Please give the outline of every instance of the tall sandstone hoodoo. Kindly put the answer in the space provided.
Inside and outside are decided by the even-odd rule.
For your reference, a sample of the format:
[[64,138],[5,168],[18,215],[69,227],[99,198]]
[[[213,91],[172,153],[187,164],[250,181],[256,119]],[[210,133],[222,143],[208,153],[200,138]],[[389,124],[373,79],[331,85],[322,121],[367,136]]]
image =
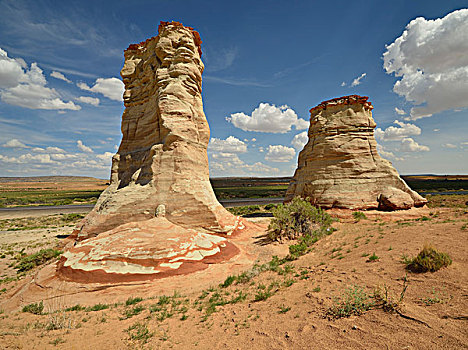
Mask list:
[[61,278],[77,282],[109,283],[149,279],[187,273],[206,268],[211,263],[224,261],[236,255],[240,251],[226,237],[245,228],[243,221],[226,211],[216,199],[209,180],[207,149],[210,135],[209,128],[203,109],[201,92],[203,65],[201,60],[200,37],[196,31],[177,22],[161,22],[158,35],[139,44],[130,45],[125,52],[125,61],[121,74],[125,86],[124,99],[125,109],[122,119],[122,140],[117,153],[113,158],[110,185],[101,195],[94,208],[79,225],[72,236],[73,244],[62,256],[57,266],[57,273]]
[[200,37],[196,31],[177,22],[160,22],[159,35],[139,44],[132,44],[125,52],[125,61],[121,74],[125,87],[124,98],[125,110],[123,114],[121,128],[123,137],[117,153],[112,160],[110,185],[101,195],[95,207],[79,227],[78,240],[91,237],[124,223],[149,219],[155,216],[157,208],[164,206],[167,220],[187,228],[204,229],[209,232],[228,233],[234,229],[235,218],[220,205],[215,196],[209,181],[207,150],[210,134],[203,108],[201,91],[204,66],[201,60]]
[[325,208],[368,209],[391,210],[406,209],[423,206],[427,201],[407,186],[390,162],[380,157],[377,151],[377,144],[374,137],[374,129],[376,125],[372,117],[372,105],[365,96],[351,95],[325,101],[310,110],[311,116],[308,134],[309,140],[299,155],[298,166],[286,194],[286,201],[290,201],[295,196],[308,197],[313,204]]

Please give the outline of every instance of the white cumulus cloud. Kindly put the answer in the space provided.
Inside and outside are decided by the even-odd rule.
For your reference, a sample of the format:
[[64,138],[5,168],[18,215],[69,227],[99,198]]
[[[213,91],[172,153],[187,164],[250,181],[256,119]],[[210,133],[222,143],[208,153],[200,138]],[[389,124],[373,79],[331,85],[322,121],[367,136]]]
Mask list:
[[224,140],[216,138],[212,138],[208,146],[209,150],[214,152],[235,153],[243,153],[247,152],[247,145],[242,141],[232,136],[230,136]]
[[80,140],[77,141],[77,146],[81,151],[89,153],[93,153],[94,151],[89,147],[83,144],[84,143]]
[[210,174],[216,176],[224,176],[228,175],[233,176],[241,175],[250,176],[258,176],[273,175],[278,173],[280,169],[273,167],[269,166],[260,162],[257,162],[253,164],[248,164],[239,158],[237,154],[227,153],[216,153],[212,155],[212,161],[209,162],[210,168]]
[[302,150],[309,140],[307,131],[302,132],[302,133],[295,135],[291,143],[296,150]]
[[309,125],[309,124],[306,120],[298,118],[297,113],[286,105],[280,106],[271,105],[267,103],[260,103],[258,107],[253,110],[251,116],[245,114],[241,112],[232,114],[225,119],[231,123],[236,127],[246,131],[250,131],[272,133],[285,133],[291,130],[292,125],[298,130],[306,129]]
[[92,92],[99,93],[112,100],[119,101],[123,101],[124,84],[120,79],[113,77],[111,78],[100,78],[96,79],[95,84],[91,87],[85,83],[81,82],[76,85],[83,90]]
[[296,149],[281,145],[269,145],[267,154],[265,156],[265,160],[273,162],[288,162],[293,159],[296,154]]
[[353,80],[351,84],[351,87],[357,86],[361,84],[361,80],[365,77],[366,77],[367,74],[366,73],[362,73],[361,75]]
[[65,77],[63,73],[57,71],[53,71],[50,75],[50,76],[60,80],[62,80],[68,83],[72,83],[73,82],[66,77]]
[[455,149],[457,148],[457,146],[453,144],[449,143],[444,144],[442,145],[444,148]]
[[378,144],[377,145],[377,150],[380,155],[385,159],[399,160],[403,160],[403,158],[398,158],[400,157],[395,156],[395,154],[385,149],[382,145]]
[[97,154],[96,157],[97,158],[101,160],[106,162],[110,162],[113,156],[113,153],[109,152],[105,152],[104,154]]
[[397,114],[400,115],[405,115],[406,113],[405,111],[396,107],[394,108],[396,109],[394,109]]
[[16,139],[12,139],[6,142],[6,143],[2,145],[2,147],[9,148],[31,148],[20,141]]
[[383,130],[379,128],[375,129],[375,134],[376,138],[385,141],[397,141],[401,140],[410,136],[421,135],[421,129],[415,125],[410,123],[406,123],[395,120],[394,123],[400,127],[391,126]]
[[83,103],[90,104],[94,106],[98,106],[100,102],[99,98],[96,98],[84,96],[79,96],[81,97],[76,98],[76,100],[81,102]]
[[387,51],[383,54],[384,66],[386,72],[400,78],[395,84],[393,89],[395,93],[414,103],[417,107],[412,107],[409,119],[414,120],[447,110],[468,107],[468,9],[461,9],[448,14],[444,17],[433,20],[428,20],[422,17],[418,17],[410,22],[400,37],[386,47]]
[[66,102],[61,99],[60,95],[55,89],[47,87],[47,82],[42,70],[36,63],[32,63],[29,69],[24,60],[9,58],[7,52],[0,48],[0,95],[2,102],[9,104],[32,109],[61,110],[67,109],[74,110],[82,109],[79,105],[75,105],[72,101]]
[[411,138],[404,138],[401,142],[401,146],[400,150],[404,152],[413,152],[430,151],[429,147],[422,145],[420,145],[415,141]]

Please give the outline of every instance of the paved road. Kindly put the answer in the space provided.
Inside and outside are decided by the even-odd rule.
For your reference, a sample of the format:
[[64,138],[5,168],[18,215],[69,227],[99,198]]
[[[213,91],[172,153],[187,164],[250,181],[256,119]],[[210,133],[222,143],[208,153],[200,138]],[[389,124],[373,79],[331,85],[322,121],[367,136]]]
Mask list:
[[[0,219],[27,217],[34,217],[59,214],[80,213],[88,213],[95,206],[86,204],[84,205],[74,205],[52,206],[17,207],[13,208],[0,208]],[[238,199],[220,200],[220,202],[225,208],[249,205],[261,205],[273,203],[283,203],[283,197],[276,197],[274,198],[252,198]]]

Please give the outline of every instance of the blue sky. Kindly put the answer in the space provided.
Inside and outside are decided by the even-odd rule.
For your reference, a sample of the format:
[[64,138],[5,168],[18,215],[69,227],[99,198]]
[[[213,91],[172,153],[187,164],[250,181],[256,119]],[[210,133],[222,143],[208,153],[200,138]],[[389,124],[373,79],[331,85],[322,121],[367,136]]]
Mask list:
[[297,154],[305,142],[310,109],[324,100],[350,94],[367,95],[374,106],[374,118],[378,126],[376,135],[381,155],[390,160],[402,174],[468,174],[468,13],[466,1],[294,1],[51,1],[0,0],[0,176],[63,175],[85,175],[108,178],[110,171],[110,159],[121,139],[120,124],[123,107],[119,72],[123,64],[123,51],[128,45],[156,35],[159,22],[174,20],[195,28],[201,35],[204,64],[203,89],[204,108],[212,132],[209,153],[211,176],[292,176],[297,163]]

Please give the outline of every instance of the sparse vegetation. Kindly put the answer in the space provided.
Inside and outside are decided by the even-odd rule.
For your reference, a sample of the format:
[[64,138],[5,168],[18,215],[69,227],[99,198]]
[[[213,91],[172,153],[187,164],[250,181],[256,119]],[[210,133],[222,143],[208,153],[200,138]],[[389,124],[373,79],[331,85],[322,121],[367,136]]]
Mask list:
[[356,211],[352,213],[353,217],[357,223],[358,222],[361,220],[364,220],[368,218],[366,216],[363,212],[359,211]]
[[137,305],[132,308],[128,308],[124,309],[122,318],[120,318],[121,320],[130,318],[141,313],[141,312],[145,310],[145,307],[140,305]]
[[408,281],[405,275],[403,279],[403,287],[401,292],[398,297],[391,293],[387,285],[380,286],[375,289],[373,297],[376,302],[376,305],[381,307],[384,311],[389,312],[394,312],[399,311],[401,305],[403,301],[408,285]]
[[375,252],[370,256],[369,256],[367,261],[369,262],[373,262],[378,260],[380,259],[375,253]]
[[144,300],[142,299],[144,298],[138,297],[129,297],[126,301],[126,303],[125,303],[127,306],[134,305]]
[[84,191],[50,190],[44,189],[42,190],[4,190],[0,191],[0,207],[22,206],[37,205],[66,205],[76,203],[95,203],[102,191]]
[[364,291],[362,287],[357,286],[353,286],[346,289],[339,298],[334,299],[332,307],[329,308],[327,314],[333,318],[337,318],[348,317],[352,315],[360,315],[371,308],[373,306],[373,302],[370,299],[369,295]]
[[104,304],[98,303],[93,306],[89,307],[86,308],[85,311],[90,312],[95,311],[99,311],[107,309],[110,307],[108,304]]
[[33,303],[25,306],[22,308],[22,312],[26,312],[38,315],[41,315],[44,309],[44,306],[42,301],[38,303]]
[[448,254],[439,252],[433,247],[429,245],[425,245],[417,256],[412,259],[405,258],[404,262],[406,265],[406,267],[409,271],[418,273],[429,272],[434,272],[439,270],[440,268],[449,266],[452,262],[452,260]]
[[155,334],[150,332],[146,324],[145,324],[138,322],[131,326],[126,330],[128,334],[130,339],[134,341],[137,341],[143,344],[147,343],[149,341],[148,340]]
[[267,287],[262,284],[258,285],[257,293],[255,294],[254,301],[262,301],[267,299],[273,295],[274,294],[274,290],[272,289],[276,286],[272,283]]
[[65,309],[65,311],[81,311],[85,309],[86,308],[78,304],[76,305],[75,305],[71,307]]
[[62,251],[57,250],[53,249],[43,249],[38,252],[27,256],[21,257],[15,267],[18,271],[18,273],[28,271],[38,266],[43,264],[48,261],[57,257],[62,254]]
[[73,213],[67,214],[52,215],[41,217],[30,217],[18,218],[6,219],[0,220],[0,230],[17,231],[29,230],[45,228],[58,227],[70,225],[73,225],[82,219],[85,216],[82,214]]
[[295,197],[292,201],[284,205],[281,204],[272,210],[274,217],[271,221],[268,230],[268,235],[272,240],[295,239],[304,236],[309,236],[311,239],[318,238],[326,233],[332,222],[332,218],[324,211],[319,208],[314,207],[307,199],[303,199],[299,197]]
[[280,314],[284,314],[288,312],[289,310],[290,312],[291,307],[287,307],[283,305],[282,305],[278,307],[280,308],[279,309],[278,313]]

